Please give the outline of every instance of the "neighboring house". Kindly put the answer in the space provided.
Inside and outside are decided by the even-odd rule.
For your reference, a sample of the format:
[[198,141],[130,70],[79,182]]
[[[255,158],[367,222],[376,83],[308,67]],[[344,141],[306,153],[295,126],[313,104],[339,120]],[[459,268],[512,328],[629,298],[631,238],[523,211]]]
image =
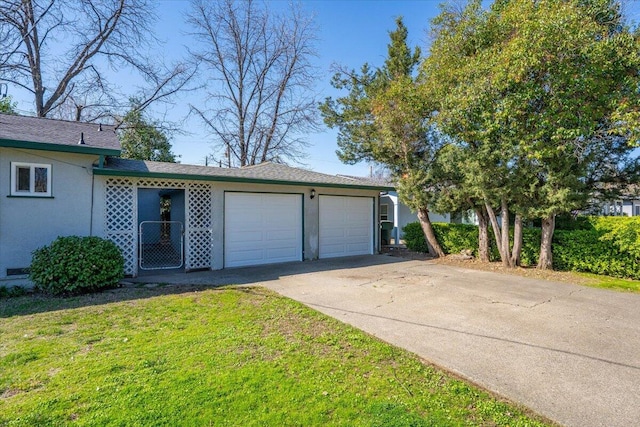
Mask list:
[[223,168],[120,159],[120,145],[113,128],[109,126],[0,114],[0,281],[14,279],[23,281],[34,249],[48,244],[58,236],[72,235],[105,237],[116,243],[124,255],[126,274],[135,276],[147,270],[167,269],[202,270],[377,253],[380,248],[378,209],[381,191],[394,190],[389,186],[323,174],[271,163],[242,168]]
[[[381,232],[381,241],[382,245],[397,244],[403,239],[404,233],[402,230],[407,224],[418,221],[417,213],[413,212],[408,206],[401,202],[394,187],[392,190],[384,191],[380,193],[379,217]],[[369,177],[361,177],[345,175],[339,175],[339,176],[352,179],[357,181],[376,184],[382,186],[395,187],[391,180],[385,179],[380,179]],[[452,218],[449,213],[441,214],[433,212],[429,212],[429,217],[432,222],[466,222],[461,219]]]
[[602,204],[597,214],[601,215],[612,216],[640,216],[640,199],[636,198],[621,198],[623,199],[613,200]]
[[[408,206],[400,201],[397,191],[393,188],[392,190],[384,191],[380,193],[379,218],[381,230],[380,237],[382,245],[397,244],[401,243],[404,236],[403,228],[409,223],[418,222],[417,213],[412,211]],[[472,224],[477,225],[476,215],[473,211],[469,211],[462,214],[438,213],[430,210],[429,215],[431,222]],[[339,176],[366,183],[389,187],[395,187],[391,181],[367,177],[362,177],[343,175]]]
[[[636,184],[631,184],[621,188],[617,188],[619,195],[614,199],[604,200],[603,194],[598,194],[599,199],[593,199],[588,208],[578,211],[579,214],[602,216],[640,216],[640,185]],[[613,192],[616,188],[607,188],[608,192]]]
[[[407,224],[418,221],[417,214],[412,212],[410,208],[399,200],[398,195],[396,191],[389,191],[382,194],[380,198],[380,220],[383,228],[385,223],[392,223],[390,235],[392,242],[396,243],[403,238],[404,233],[402,230]],[[444,214],[440,214],[433,212],[429,212],[429,217],[432,222],[451,222],[451,215],[448,213]]]

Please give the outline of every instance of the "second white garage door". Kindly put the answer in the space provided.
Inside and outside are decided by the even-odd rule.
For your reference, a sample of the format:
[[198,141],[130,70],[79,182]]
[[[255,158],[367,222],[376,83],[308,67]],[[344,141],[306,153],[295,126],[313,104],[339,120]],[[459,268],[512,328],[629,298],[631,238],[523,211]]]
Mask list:
[[302,195],[286,194],[252,193],[237,193],[227,192],[225,196],[224,261],[225,267],[233,267],[266,264],[290,261],[302,261]]
[[319,258],[326,258],[355,255],[373,254],[373,198],[367,197],[327,196],[319,196]]

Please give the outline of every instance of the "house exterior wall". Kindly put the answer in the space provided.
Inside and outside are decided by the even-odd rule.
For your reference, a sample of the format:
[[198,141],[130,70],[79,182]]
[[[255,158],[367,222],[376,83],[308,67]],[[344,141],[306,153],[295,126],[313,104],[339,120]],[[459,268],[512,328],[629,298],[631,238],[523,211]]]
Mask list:
[[[137,205],[137,188],[154,186],[158,188],[185,188],[187,193],[186,212],[186,233],[185,246],[188,258],[194,242],[189,241],[189,228],[192,227],[189,210],[194,208],[190,204],[189,194],[191,186],[206,186],[211,189],[210,210],[211,221],[206,228],[209,238],[209,265],[205,268],[217,269],[224,268],[224,192],[303,194],[303,259],[308,260],[318,259],[319,239],[319,195],[361,196],[371,197],[374,208],[374,219],[378,217],[378,202],[379,192],[375,190],[363,190],[344,188],[330,188],[312,184],[308,186],[292,185],[279,185],[255,183],[242,183],[207,181],[171,180],[157,180],[142,178],[115,178],[127,182],[135,189],[130,199],[134,200],[131,212],[134,216],[133,222],[137,224],[137,211],[142,208]],[[95,191],[97,195],[93,210],[94,234],[106,238],[113,237],[113,230],[109,230],[107,214],[109,208],[106,196],[107,188],[114,178],[103,176],[95,176]],[[133,235],[133,241],[121,239],[128,246],[134,247],[127,256],[137,258],[137,236]],[[373,234],[375,252],[379,251],[379,234],[376,227]],[[137,259],[130,264],[130,274],[137,274]],[[315,198],[310,197],[312,188],[315,190]],[[189,261],[186,268],[189,269]]]
[[[0,148],[0,282],[9,281],[19,284],[26,281],[24,275],[7,276],[7,269],[29,268],[32,251],[50,243],[59,236],[75,235],[86,236],[91,234],[92,177],[92,165],[99,157],[94,155],[77,154],[7,148]],[[11,162],[51,164],[51,198],[10,196],[11,184]]]
[[[196,180],[160,179],[93,175],[93,166],[99,160],[97,155],[5,148],[0,148],[0,283],[29,284],[25,274],[7,276],[7,269],[21,269],[29,267],[33,250],[48,244],[59,236],[77,235],[82,236],[92,235],[111,239],[119,245],[127,262],[127,273],[137,275],[138,231],[138,211],[146,209],[150,203],[157,210],[157,194],[151,193],[152,202],[145,199],[145,195],[138,197],[138,188],[180,189],[185,200],[175,205],[184,205],[184,213],[172,217],[185,223],[186,270],[203,268],[222,269],[224,265],[224,192],[236,192],[302,194],[303,200],[303,260],[317,259],[319,254],[319,195],[333,195],[370,197],[373,206],[374,224],[373,236],[374,253],[379,251],[378,213],[379,191],[373,190],[323,187],[319,185],[280,185],[256,183],[238,183]],[[46,164],[51,166],[51,197],[11,197],[11,162]],[[315,198],[311,198],[311,189],[315,189]]]
[[[296,186],[261,184],[227,183],[214,183],[213,201],[215,217],[213,222],[212,263],[212,269],[222,269],[224,265],[224,192],[238,192],[303,194],[303,259],[308,260],[318,259],[319,237],[319,195],[367,196],[374,198],[374,215],[378,216],[377,209],[377,199],[379,192],[375,190],[359,190],[336,188],[327,188],[311,185],[307,187]],[[379,251],[378,233],[374,233],[374,248]],[[315,189],[316,195],[312,200],[310,197],[311,189]]]
[[[418,213],[412,212],[410,208],[399,200],[396,192],[390,192],[380,197],[380,204],[388,204],[388,221],[394,222],[394,229],[392,233],[392,237],[395,237],[397,232],[400,239],[402,239],[404,234],[402,230],[407,224],[418,221],[417,214]],[[433,212],[429,212],[429,217],[432,222],[443,222],[447,223],[451,222],[450,215],[449,213],[441,214]]]
[[587,213],[608,216],[640,216],[640,199],[629,199],[623,200],[620,199],[603,202],[600,206],[600,208]]
[[161,221],[160,206],[160,197],[159,190],[155,189],[139,189],[137,196],[137,202],[139,207],[138,212],[138,225],[140,220],[149,221]]
[[637,211],[636,207],[640,205],[640,201],[634,200],[626,200],[623,202],[622,211],[622,215],[625,216],[635,216],[639,215],[635,212]]

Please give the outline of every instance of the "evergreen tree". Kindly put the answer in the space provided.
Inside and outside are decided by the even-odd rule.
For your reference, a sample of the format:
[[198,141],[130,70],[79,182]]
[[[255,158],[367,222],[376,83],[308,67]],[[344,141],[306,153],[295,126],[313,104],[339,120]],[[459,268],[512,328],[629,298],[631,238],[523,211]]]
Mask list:
[[13,102],[11,97],[10,96],[0,97],[0,113],[9,114],[18,114],[15,110],[17,103]]
[[338,129],[338,156],[343,162],[352,164],[362,161],[375,162],[386,166],[398,184],[398,192],[401,200],[417,212],[431,253],[440,257],[445,254],[437,241],[428,215],[434,179],[430,168],[443,142],[431,127],[429,120],[431,109],[419,90],[418,82],[414,72],[420,61],[420,48],[411,49],[407,44],[408,31],[401,18],[397,18],[395,31],[390,32],[390,40],[387,59],[382,67],[374,70],[365,63],[359,72],[342,70],[333,77],[332,84],[336,89],[348,90],[348,95],[337,99],[327,98],[320,109],[327,126]]
[[157,126],[144,117],[142,112],[136,108],[134,104],[130,112],[125,115],[119,127],[120,131],[120,138],[122,149],[121,157],[129,159],[148,160],[164,162],[176,162],[176,155],[171,151],[172,147],[168,136]]
[[[615,134],[627,139],[626,154],[631,152],[630,142],[635,136],[640,99],[637,89],[640,66],[637,37],[622,23],[617,2],[602,0],[550,0],[535,2],[527,0],[507,0],[495,2],[488,11],[483,11],[479,1],[472,2],[462,12],[446,8],[435,21],[434,42],[423,68],[426,96],[437,103],[435,118],[441,130],[453,138],[465,153],[459,166],[464,175],[461,185],[484,203],[493,227],[504,265],[514,265],[518,258],[518,220],[516,224],[516,236],[511,254],[508,232],[509,207],[519,218],[542,219],[542,235],[540,268],[552,268],[551,242],[556,215],[576,209],[585,203],[589,172],[594,164],[601,163],[611,141],[604,136]],[[495,206],[500,208],[502,226],[498,227]],[[624,158],[625,148],[618,143],[619,153]]]

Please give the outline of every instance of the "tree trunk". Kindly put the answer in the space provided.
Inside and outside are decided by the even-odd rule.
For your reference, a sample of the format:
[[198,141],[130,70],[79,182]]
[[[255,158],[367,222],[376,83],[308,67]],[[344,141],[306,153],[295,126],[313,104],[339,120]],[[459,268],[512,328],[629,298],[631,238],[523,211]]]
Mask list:
[[428,209],[424,208],[419,208],[417,214],[418,218],[425,236],[426,241],[429,249],[429,253],[435,257],[444,257],[445,253],[440,245],[437,240],[430,220],[428,214]]
[[509,222],[509,213],[507,203],[504,197],[501,200],[501,235],[502,239],[501,244],[503,253],[505,254],[505,258],[502,260],[503,266],[509,268],[513,267],[510,255],[511,250],[510,249]]
[[488,229],[488,218],[483,209],[479,208],[475,209],[478,220],[478,244],[478,251],[479,257],[482,262],[489,262],[490,260],[489,238]]
[[[503,200],[501,208],[502,223],[502,227],[499,226],[495,213],[493,209],[488,202],[485,202],[485,206],[493,229],[496,242],[500,255],[502,263],[505,267],[512,267],[510,256],[508,226],[508,210],[506,207],[506,201]],[[506,238],[505,235],[505,221],[506,223]]]
[[537,268],[541,269],[553,269],[552,244],[552,240],[555,227],[555,214],[551,214],[550,216],[542,220],[541,235],[540,257]]
[[[505,253],[503,252],[501,231],[499,226],[497,220],[495,213],[493,209],[489,203],[485,201],[485,206],[494,234],[494,236],[501,260],[504,262],[505,257]],[[508,257],[508,253],[506,256]]]
[[521,262],[521,256],[523,240],[523,227],[521,215],[517,214],[514,220],[514,230],[513,245],[511,257],[511,263],[514,267],[516,266],[520,266]]

